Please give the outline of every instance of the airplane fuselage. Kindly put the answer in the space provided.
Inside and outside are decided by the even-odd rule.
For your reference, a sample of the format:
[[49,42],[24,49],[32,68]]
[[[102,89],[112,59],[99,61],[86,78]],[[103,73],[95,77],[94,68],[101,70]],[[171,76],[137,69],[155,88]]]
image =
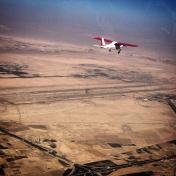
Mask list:
[[112,42],[112,43],[104,45],[99,46],[102,48],[109,49],[116,49],[115,44],[117,42]]

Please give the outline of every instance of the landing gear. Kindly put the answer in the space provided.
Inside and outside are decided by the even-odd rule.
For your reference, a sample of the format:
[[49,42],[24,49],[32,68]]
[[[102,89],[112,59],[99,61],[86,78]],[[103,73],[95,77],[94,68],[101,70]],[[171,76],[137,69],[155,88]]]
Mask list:
[[119,55],[121,51],[121,46],[120,45],[116,43],[115,46],[115,47],[118,52]]
[[120,54],[121,50],[120,48],[118,51],[118,54]]
[[111,52],[111,49],[109,49],[109,52]]

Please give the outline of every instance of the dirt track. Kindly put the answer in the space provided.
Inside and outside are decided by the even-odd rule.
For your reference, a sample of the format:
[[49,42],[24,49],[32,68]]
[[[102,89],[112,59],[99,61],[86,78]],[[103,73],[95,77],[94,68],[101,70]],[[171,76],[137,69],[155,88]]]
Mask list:
[[[32,91],[30,88],[30,90],[26,92],[22,91],[18,91],[18,89],[15,89],[16,93],[10,93],[10,90],[8,90],[9,93],[0,94],[0,99],[3,99],[7,101],[17,105],[20,104],[25,104],[44,103],[48,103],[58,101],[74,99],[79,99],[93,97],[97,97],[121,95],[131,93],[157,92],[160,91],[172,91],[176,90],[175,86],[174,84],[160,85],[153,85],[139,84],[135,85],[133,84],[124,86],[126,85],[121,86],[117,85],[112,87],[103,87],[99,86],[97,87],[92,87],[73,89],[58,89],[54,86],[54,90],[40,90],[36,91],[36,90]],[[50,89],[47,87],[45,87],[45,89]],[[39,89],[41,88],[36,88]]]

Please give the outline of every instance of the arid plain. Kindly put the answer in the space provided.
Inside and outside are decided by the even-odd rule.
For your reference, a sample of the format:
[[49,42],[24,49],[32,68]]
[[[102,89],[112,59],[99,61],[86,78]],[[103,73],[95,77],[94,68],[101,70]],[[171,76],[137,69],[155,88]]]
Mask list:
[[[175,101],[176,95],[176,63],[175,58],[168,58],[157,56],[149,56],[147,52],[141,51],[140,47],[136,49],[124,49],[119,56],[116,51],[110,52],[89,46],[82,46],[60,43],[52,43],[12,37],[0,36],[0,126],[1,130],[0,137],[0,171],[2,175],[38,175],[54,176],[62,174],[66,168],[72,166],[73,163],[82,164],[100,161],[111,161],[120,167],[109,173],[113,175],[125,175],[135,173],[153,175],[174,175],[176,168],[176,116],[174,111],[169,104],[171,100]],[[32,143],[30,144],[26,143],[23,139]]]

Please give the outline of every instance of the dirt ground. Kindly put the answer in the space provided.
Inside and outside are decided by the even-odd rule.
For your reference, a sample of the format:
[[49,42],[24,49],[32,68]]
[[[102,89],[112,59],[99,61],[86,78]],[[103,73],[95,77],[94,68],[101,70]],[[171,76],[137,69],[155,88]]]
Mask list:
[[[145,53],[137,52],[137,50],[126,49],[119,55],[115,52],[110,52],[90,47],[85,47],[59,43],[56,44],[52,43],[0,36],[0,130],[0,171],[0,175],[20,175],[24,176],[31,175],[44,175],[49,176],[62,175],[65,170],[74,163],[81,164],[107,160],[114,163],[119,167],[108,174],[117,175],[135,175],[134,173],[153,175],[173,175],[176,170],[176,116],[174,111],[167,102],[171,99],[175,100],[176,94],[176,65],[175,58],[166,58],[149,56]],[[61,158],[69,161],[68,165],[60,161]],[[43,151],[35,146],[35,144],[47,149]],[[6,131],[16,135],[16,136],[7,134]],[[31,142],[31,144],[27,143],[23,139]]]

